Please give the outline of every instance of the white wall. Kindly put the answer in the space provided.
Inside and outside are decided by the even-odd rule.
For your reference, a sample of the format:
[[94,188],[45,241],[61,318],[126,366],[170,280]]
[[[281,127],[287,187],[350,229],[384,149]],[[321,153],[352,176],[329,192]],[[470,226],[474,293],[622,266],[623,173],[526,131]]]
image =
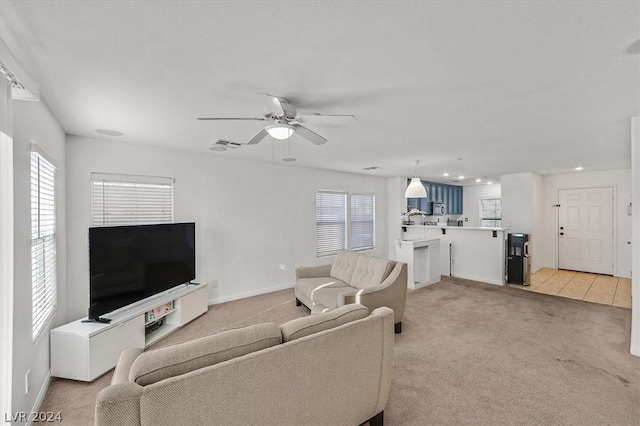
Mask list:
[[545,265],[544,241],[549,237],[544,233],[545,223],[548,219],[544,208],[545,198],[545,178],[534,172],[505,175],[501,176],[502,214],[503,227],[508,228],[510,233],[530,233],[531,267],[532,274]]
[[390,258],[397,259],[396,254],[395,241],[403,238],[403,234],[401,226],[402,222],[401,215],[407,211],[407,201],[404,196],[407,186],[407,177],[402,176],[387,179],[387,253]]
[[480,227],[480,200],[484,198],[501,198],[501,184],[494,184],[490,185],[484,184],[482,185],[469,185],[463,187],[463,213],[459,220],[464,220],[464,226],[473,227]]
[[533,210],[532,206],[533,200],[533,172],[505,175],[501,176],[502,219],[503,228],[509,228],[510,232],[515,233],[525,233],[530,234],[532,230],[532,218]]
[[[65,134],[43,102],[13,101],[14,160],[14,307],[13,374],[12,412],[30,412],[39,406],[39,402],[47,388],[50,368],[49,355],[49,328],[44,329],[35,343],[32,338],[31,257],[30,191],[30,161],[31,143],[35,142],[53,158],[56,168],[56,210],[57,272],[58,293],[57,298],[57,311],[52,323],[53,327],[62,324],[66,319],[67,305],[66,301],[67,269],[66,264],[65,163]],[[31,391],[25,394],[25,372],[31,370]]]
[[[387,179],[237,159],[218,153],[180,151],[99,139],[67,137],[67,160],[68,228],[69,321],[86,316],[88,301],[88,273],[87,230],[89,226],[90,192],[90,172],[101,172],[175,177],[174,198],[174,221],[196,221],[197,278],[208,282],[218,280],[218,289],[210,289],[209,297],[211,302],[225,301],[294,286],[294,267],[333,262],[333,257],[316,259],[316,235],[315,196],[317,188],[349,191],[376,193],[376,249],[371,254],[386,257]],[[283,271],[279,268],[281,264],[287,268]]]
[[532,173],[532,213],[531,236],[529,243],[531,254],[531,272],[534,273],[543,268],[544,263],[543,248],[542,240],[546,237],[544,233],[545,215],[545,178],[537,173]]
[[541,252],[544,256],[542,260],[544,266],[557,269],[558,261],[558,209],[552,205],[558,204],[558,189],[564,189],[612,186],[614,190],[614,204],[613,209],[614,221],[613,225],[614,231],[614,267],[613,272],[615,276],[624,277],[631,277],[631,244],[627,243],[631,241],[631,216],[627,215],[627,207],[631,201],[631,169],[622,169],[618,170],[595,172],[576,172],[568,174],[545,176],[545,199],[542,207],[544,236],[542,241],[543,245]]
[[11,87],[7,79],[0,79],[0,343],[0,416],[11,411],[13,373],[12,366],[13,353],[12,349],[13,335],[13,292],[14,278],[13,274],[14,258],[14,219],[13,206],[14,202],[13,175],[13,133]]
[[632,197],[633,201],[632,222],[632,252],[633,256],[632,267],[635,273],[632,279],[632,310],[631,341],[630,350],[632,354],[640,356],[640,116],[631,118],[631,140],[632,162]]

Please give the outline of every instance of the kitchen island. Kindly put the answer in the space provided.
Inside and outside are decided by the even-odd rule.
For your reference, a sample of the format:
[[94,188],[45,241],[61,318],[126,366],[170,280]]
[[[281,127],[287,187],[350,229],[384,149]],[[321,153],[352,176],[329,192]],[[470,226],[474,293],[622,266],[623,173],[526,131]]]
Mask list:
[[396,240],[396,260],[407,263],[407,286],[411,289],[417,289],[440,281],[440,239]]
[[505,246],[508,229],[502,228],[414,225],[403,225],[403,241],[414,241],[440,239],[440,274],[499,285],[505,284]]

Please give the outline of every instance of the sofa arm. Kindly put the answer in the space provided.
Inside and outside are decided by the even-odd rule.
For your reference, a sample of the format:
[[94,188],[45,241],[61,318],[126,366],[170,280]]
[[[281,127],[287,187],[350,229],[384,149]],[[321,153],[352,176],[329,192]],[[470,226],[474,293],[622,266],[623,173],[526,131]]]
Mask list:
[[398,262],[387,278],[379,285],[359,290],[355,295],[345,294],[339,296],[339,307],[343,304],[358,303],[366,306],[372,311],[377,308],[382,306],[386,306],[394,310],[394,317],[395,323],[401,322],[404,312],[406,302],[407,286],[407,264],[402,262]]
[[143,387],[132,382],[127,382],[110,386],[100,391],[97,396],[95,411],[95,426],[111,426],[115,425],[124,426],[138,426],[141,424],[140,407],[140,398],[143,392]]
[[112,385],[129,381],[129,373],[134,362],[139,355],[143,353],[143,349],[137,348],[128,348],[121,352],[120,356],[116,365],[114,373],[112,377],[111,383]]
[[295,273],[296,271],[296,279],[307,278],[313,278],[326,277],[330,276],[330,273],[332,265],[330,263],[326,265],[300,267],[296,268]]

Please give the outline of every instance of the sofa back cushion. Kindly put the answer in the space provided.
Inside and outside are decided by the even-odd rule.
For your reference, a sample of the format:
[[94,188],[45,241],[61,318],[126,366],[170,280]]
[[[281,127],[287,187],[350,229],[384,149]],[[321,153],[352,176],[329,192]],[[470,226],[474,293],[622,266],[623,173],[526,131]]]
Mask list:
[[296,319],[288,322],[280,326],[283,342],[291,341],[322,331],[336,327],[360,319],[367,317],[370,311],[365,306],[358,304],[349,304],[330,311]]
[[340,250],[337,254],[336,258],[331,268],[330,276],[349,284],[355,268],[357,261],[360,256],[357,252],[349,250]]
[[175,376],[241,356],[256,351],[280,344],[282,339],[279,327],[272,323],[262,323],[236,329],[229,330],[183,343],[143,353],[138,356],[132,365],[129,374],[129,380],[138,384],[144,386]]
[[382,283],[386,279],[397,262],[386,259],[365,255],[361,255],[358,259],[351,279],[348,283],[353,287],[363,289],[376,286]]

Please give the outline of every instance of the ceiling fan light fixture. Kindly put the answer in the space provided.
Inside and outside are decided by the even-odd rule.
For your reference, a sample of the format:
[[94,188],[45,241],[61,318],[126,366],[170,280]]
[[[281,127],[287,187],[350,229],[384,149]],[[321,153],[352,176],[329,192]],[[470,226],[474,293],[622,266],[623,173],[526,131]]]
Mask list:
[[287,139],[292,136],[295,132],[295,128],[288,124],[282,124],[278,123],[278,124],[271,125],[266,127],[266,130],[270,136],[274,138],[279,140],[283,140]]

